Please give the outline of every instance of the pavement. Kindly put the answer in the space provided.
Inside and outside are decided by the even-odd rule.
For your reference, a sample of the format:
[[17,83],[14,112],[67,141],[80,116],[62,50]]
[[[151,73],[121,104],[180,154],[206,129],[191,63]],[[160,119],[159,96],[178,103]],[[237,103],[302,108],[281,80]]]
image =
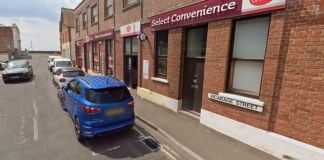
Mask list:
[[[197,160],[277,160],[278,158],[264,152],[241,142],[235,139],[216,131],[201,124],[198,116],[194,116],[190,113],[181,110],[177,113],[169,109],[142,98],[137,95],[137,89],[129,89],[135,101],[135,113],[137,120],[141,121],[162,134]],[[91,74],[85,73],[87,75]]]

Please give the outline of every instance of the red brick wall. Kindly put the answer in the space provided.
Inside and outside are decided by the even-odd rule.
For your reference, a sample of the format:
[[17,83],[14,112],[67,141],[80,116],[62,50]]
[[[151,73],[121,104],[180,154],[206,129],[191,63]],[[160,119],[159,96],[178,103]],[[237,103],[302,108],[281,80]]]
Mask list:
[[320,6],[323,6],[323,1],[319,1],[311,0],[301,2],[297,0],[288,0],[285,11],[278,12],[284,17],[283,27],[284,31],[281,42],[280,54],[277,74],[275,84],[275,90],[273,106],[273,117],[277,118],[272,122],[272,126],[270,129],[277,133],[314,145],[319,147],[324,148],[324,106],[321,100],[324,100],[324,73],[323,75],[324,55],[323,51],[324,49],[324,17],[323,12]]
[[[11,52],[14,48],[13,35],[12,28],[10,27],[0,27],[0,51],[7,53],[9,52],[7,51]],[[10,45],[11,49],[9,50],[6,49],[6,46],[7,44]]]

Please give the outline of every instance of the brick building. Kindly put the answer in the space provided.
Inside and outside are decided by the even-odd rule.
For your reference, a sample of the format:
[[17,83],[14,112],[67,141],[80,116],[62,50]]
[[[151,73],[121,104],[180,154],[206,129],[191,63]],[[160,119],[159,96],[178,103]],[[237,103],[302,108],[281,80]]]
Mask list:
[[13,31],[11,26],[7,26],[1,25],[0,28],[0,61],[7,61],[12,59],[12,53],[14,50],[14,42]]
[[72,60],[74,62],[76,61],[75,52],[74,40],[75,36],[74,21],[73,9],[63,8],[61,8],[61,15],[59,24],[60,38],[60,43],[61,53],[60,53],[62,57],[68,58]]
[[83,0],[74,11],[75,23],[77,27],[75,45],[80,47],[83,60],[83,68],[90,73],[108,74],[124,81],[129,87],[137,89],[137,94],[142,97],[175,111],[182,110],[198,115],[202,124],[280,158],[287,157],[302,159],[324,159],[324,106],[321,102],[324,92],[324,66],[323,10],[319,9],[323,2],[314,0],[287,0],[259,1],[231,0],[215,1],[185,0],[181,1],[171,0],[166,2],[146,0],[118,1],[91,1]]

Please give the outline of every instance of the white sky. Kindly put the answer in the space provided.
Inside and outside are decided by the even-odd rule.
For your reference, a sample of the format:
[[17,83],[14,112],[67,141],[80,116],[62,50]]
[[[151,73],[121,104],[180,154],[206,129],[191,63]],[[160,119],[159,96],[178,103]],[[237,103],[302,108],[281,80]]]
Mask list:
[[60,12],[62,7],[74,9],[82,0],[0,0],[0,24],[7,26],[11,26],[13,22],[17,25],[20,31],[21,45],[22,50],[26,49],[31,50],[31,40],[32,42],[33,50],[36,51],[40,50],[43,51],[51,50],[58,51],[60,50],[59,37],[59,30]]

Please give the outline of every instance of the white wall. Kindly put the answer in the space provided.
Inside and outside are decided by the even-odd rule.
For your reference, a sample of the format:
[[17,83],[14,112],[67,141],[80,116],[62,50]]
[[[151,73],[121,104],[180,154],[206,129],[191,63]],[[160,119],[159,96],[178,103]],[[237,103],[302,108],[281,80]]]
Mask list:
[[14,22],[12,25],[13,38],[14,44],[14,49],[15,47],[18,51],[18,56],[20,56],[21,49],[21,45],[20,32],[18,27]]

